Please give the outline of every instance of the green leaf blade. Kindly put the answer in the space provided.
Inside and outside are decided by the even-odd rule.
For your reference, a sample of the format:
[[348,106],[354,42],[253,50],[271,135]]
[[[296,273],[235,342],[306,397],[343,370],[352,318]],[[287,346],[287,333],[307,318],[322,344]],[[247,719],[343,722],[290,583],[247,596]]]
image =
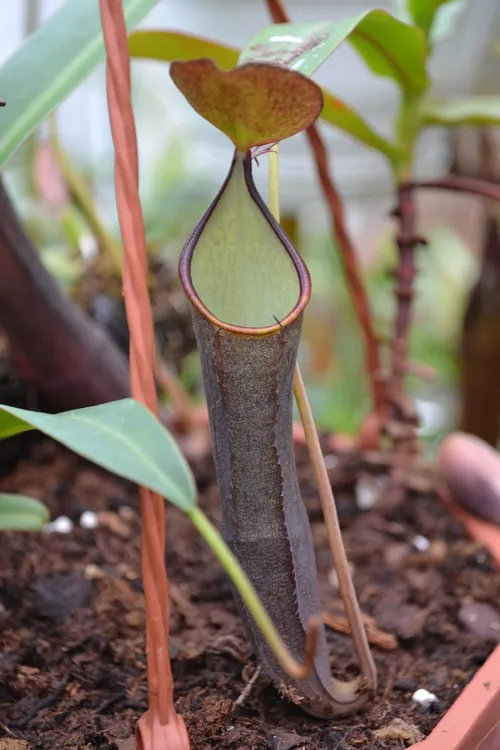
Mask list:
[[[6,103],[0,114],[0,168],[20,145],[67,95],[82,82],[105,57],[98,4],[97,0],[70,0],[30,37],[25,42],[0,68],[0,92]],[[157,0],[124,0],[124,10],[128,28],[135,26],[154,5]]]
[[421,113],[424,124],[428,126],[436,125],[449,126],[475,125],[479,126],[500,125],[500,97],[484,95],[439,101],[426,101],[422,104]]
[[395,80],[401,88],[410,91],[424,91],[429,82],[425,66],[428,50],[426,40],[421,30],[404,23],[383,10],[372,10],[357,16],[336,22],[293,24],[279,24],[268,27],[260,32],[243,51],[239,62],[270,62],[295,70],[309,77],[345,40],[352,44],[375,74]]
[[49,514],[47,508],[38,500],[27,496],[7,493],[0,493],[0,531],[34,531],[41,530],[49,519]]
[[378,133],[354,110],[344,102],[323,89],[323,93],[324,103],[320,118],[326,122],[353,137],[358,141],[366,146],[374,149],[385,155],[391,161],[396,161],[400,155],[400,150],[393,144]]
[[436,14],[442,6],[450,2],[455,2],[455,0],[408,0],[408,9],[415,24],[421,28],[426,35],[430,35],[432,27]]
[[132,399],[125,399],[120,401],[58,414],[43,414],[0,404],[0,434],[7,438],[7,429],[4,423],[4,414],[9,415],[8,426],[17,433],[25,429],[38,429],[85,458],[118,475],[161,494],[185,512],[195,505],[196,490],[192,473],[173,438],[148,409]]
[[183,61],[188,61],[198,58],[208,58],[214,61],[224,70],[228,70],[237,65],[239,56],[239,50],[223,44],[185,33],[162,30],[140,30],[131,34],[129,38],[129,52],[132,57],[170,62],[174,60]]

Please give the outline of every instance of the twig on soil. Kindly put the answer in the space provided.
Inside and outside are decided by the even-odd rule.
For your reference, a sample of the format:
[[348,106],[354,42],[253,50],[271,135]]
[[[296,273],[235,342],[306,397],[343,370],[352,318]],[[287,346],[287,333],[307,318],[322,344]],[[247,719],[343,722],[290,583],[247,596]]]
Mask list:
[[247,662],[249,654],[246,644],[234,635],[230,634],[224,634],[226,635],[221,635],[212,642],[206,649],[209,652],[219,654],[228,654],[237,661],[243,664]]
[[394,680],[396,673],[396,668],[394,664],[389,667],[389,672],[386,684],[382,698],[383,703],[388,700],[390,692],[391,692],[394,684]]
[[[391,651],[396,649],[398,645],[397,640],[393,634],[379,629],[375,621],[370,616],[363,614],[362,616],[366,631],[369,643],[374,646],[386,651]],[[350,635],[351,632],[347,618],[340,616],[323,613],[323,620],[326,626],[335,631]]]
[[66,686],[72,674],[72,669],[70,668],[53,693],[45,698],[36,702],[30,711],[21,719],[10,722],[9,727],[16,729],[24,729],[28,723],[32,721],[41,710],[54,706],[63,696]]
[[17,738],[17,736],[15,732],[11,731],[11,729],[6,725],[5,724],[0,722],[0,728],[4,730],[7,734],[15,738]]
[[[361,275],[355,250],[347,230],[342,201],[329,170],[327,152],[322,138],[317,127],[313,125],[307,129],[306,134],[315,158],[318,176],[331,217],[333,233],[340,252],[353,301],[364,339],[366,369],[370,382],[374,410],[382,422],[385,409],[385,385],[382,375],[378,341],[374,328],[373,319],[367,293]],[[281,0],[266,0],[271,17],[275,23],[289,23],[290,19]]]
[[244,689],[236,700],[233,705],[233,710],[244,706],[261,674],[262,668],[260,665],[256,667],[255,671],[250,679]]
[[122,690],[116,693],[115,693],[106,699],[102,701],[96,709],[92,712],[97,715],[103,714],[106,710],[118,702],[123,702],[127,695],[125,690]]

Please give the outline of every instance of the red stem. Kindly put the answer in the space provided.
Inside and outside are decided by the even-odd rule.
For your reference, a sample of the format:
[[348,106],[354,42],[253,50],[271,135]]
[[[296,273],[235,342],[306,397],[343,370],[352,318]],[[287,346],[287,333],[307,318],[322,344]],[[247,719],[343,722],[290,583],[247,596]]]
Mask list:
[[412,305],[414,294],[413,284],[415,275],[414,250],[418,240],[414,234],[414,223],[415,211],[413,203],[411,190],[405,185],[398,188],[398,206],[396,213],[399,223],[399,229],[396,240],[399,252],[399,263],[396,273],[396,293],[397,305],[392,346],[392,360],[390,390],[400,394],[403,390],[409,344],[409,333],[412,315]]
[[417,245],[427,243],[424,239],[415,234],[415,209],[412,189],[408,184],[398,186],[397,196],[398,204],[394,214],[399,221],[399,228],[396,239],[399,253],[399,262],[395,273],[396,281],[396,312],[393,337],[391,347],[391,373],[387,388],[387,400],[392,409],[385,427],[394,440],[395,445],[412,447],[415,437],[414,429],[417,419],[413,403],[404,393],[404,381],[410,366],[408,362],[409,338],[413,312],[414,282],[416,273],[415,260],[415,250]]
[[478,179],[463,177],[456,175],[450,175],[450,176],[433,180],[418,182],[410,182],[407,186],[411,189],[431,189],[446,190],[456,192],[462,192],[476,195],[490,200],[500,201],[500,186],[489,182]]
[[[315,158],[318,176],[330,213],[333,233],[340,252],[355,308],[364,338],[366,368],[370,382],[374,410],[382,421],[385,410],[385,384],[381,376],[381,368],[378,339],[375,333],[370,305],[359,267],[356,252],[347,230],[342,200],[330,173],[326,148],[317,126],[313,125],[305,131]],[[290,20],[281,0],[266,0],[269,11],[274,23],[288,23]]]
[[426,242],[414,234],[414,223],[415,211],[412,192],[416,189],[432,189],[453,191],[476,195],[487,199],[500,201],[500,186],[483,180],[455,175],[421,182],[412,181],[401,185],[398,190],[398,207],[396,213],[400,223],[400,230],[397,237],[400,259],[397,275],[397,297],[398,303],[392,351],[392,373],[389,387],[391,394],[402,394],[404,379],[407,369],[408,339],[411,319],[413,293],[413,283],[415,274],[414,257],[415,245]]
[[412,192],[416,189],[432,189],[453,191],[476,195],[487,199],[500,201],[500,186],[483,180],[455,175],[450,176],[426,181],[405,183],[399,187],[397,215],[400,223],[400,229],[397,239],[400,257],[400,262],[397,274],[397,297],[398,303],[392,351],[392,370],[389,388],[391,394],[402,394],[405,376],[407,369],[408,339],[411,320],[411,307],[413,296],[413,282],[415,274],[414,257],[415,245],[425,243],[423,239],[414,234],[414,221],[415,211]]
[[[121,0],[100,0],[100,13],[107,55],[107,92],[110,121],[115,151],[115,184],[118,214],[124,249],[123,274],[125,305],[130,334],[130,366],[132,395],[157,415],[158,403],[154,380],[154,339],[152,314],[147,286],[148,270],[144,223],[139,196],[138,177],[138,152],[134,116],[131,101],[130,63],[126,28]],[[176,713],[173,701],[173,685],[169,654],[169,608],[168,585],[164,559],[165,553],[165,523],[164,500],[160,495],[140,487],[140,500],[142,527],[142,567],[146,604],[146,628],[149,708],[137,724],[137,750],[154,750],[167,747],[171,750],[189,750],[189,742],[183,721]]]

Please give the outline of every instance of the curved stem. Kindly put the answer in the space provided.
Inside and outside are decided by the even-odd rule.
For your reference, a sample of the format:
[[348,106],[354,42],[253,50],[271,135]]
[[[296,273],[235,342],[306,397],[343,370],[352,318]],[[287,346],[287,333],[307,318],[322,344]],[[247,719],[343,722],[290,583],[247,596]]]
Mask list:
[[[381,375],[381,366],[378,340],[374,329],[373,318],[367,293],[362,278],[355,250],[347,229],[342,201],[329,170],[327,151],[317,126],[313,125],[305,131],[314,155],[318,176],[331,217],[332,231],[338,246],[356,312],[364,340],[366,369],[370,383],[374,411],[383,419],[385,410],[385,385]],[[290,20],[281,0],[266,0],[271,17],[275,23],[288,23]]]
[[427,189],[446,190],[454,192],[461,192],[479,196],[486,199],[500,201],[500,185],[477,179],[452,175],[447,177],[425,181],[412,181],[407,183],[407,187],[411,189]]
[[[361,672],[365,680],[365,685],[368,690],[375,689],[377,682],[376,668],[371,653],[361,613],[350,573],[342,537],[333,493],[327,472],[315,424],[301,372],[297,363],[294,378],[294,393],[303,426],[310,457],[315,472],[323,515],[328,535],[329,544],[339,581],[339,588],[344,604],[354,646],[360,665]],[[277,145],[270,153],[269,168],[269,207],[275,218],[279,222],[279,153]]]
[[294,392],[303,425],[310,456],[315,472],[323,514],[328,535],[329,544],[337,573],[339,584],[339,588],[346,612],[352,638],[366,687],[370,690],[375,689],[377,682],[377,677],[375,665],[372,657],[362,617],[351,576],[343,542],[334,497],[324,461],[315,424],[300,370],[297,366],[295,373],[294,382]]
[[312,672],[317,641],[317,635],[320,623],[319,619],[312,617],[308,624],[305,651],[305,659],[304,664],[298,664],[287,649],[273,623],[262,604],[252,584],[230,549],[211,522],[199,508],[196,506],[186,513],[196,528],[222,564],[256,623],[283,669],[292,677],[299,680],[307,678]]

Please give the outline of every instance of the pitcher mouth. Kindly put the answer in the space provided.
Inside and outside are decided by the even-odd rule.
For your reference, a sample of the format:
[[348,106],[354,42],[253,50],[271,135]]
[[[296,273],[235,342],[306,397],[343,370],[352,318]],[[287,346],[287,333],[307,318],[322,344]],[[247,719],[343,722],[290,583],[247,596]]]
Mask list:
[[[179,274],[181,282],[188,297],[192,303],[204,317],[217,327],[234,333],[263,336],[280,332],[285,327],[294,322],[303,312],[309,301],[311,293],[311,283],[307,266],[267,207],[256,188],[252,176],[252,159],[250,151],[245,154],[235,151],[229,172],[221,189],[187,241],[181,254],[179,266]],[[280,319],[276,319],[276,323],[268,326],[245,326],[229,323],[218,318],[203,301],[196,290],[191,273],[191,265],[198,240],[216,208],[233,174],[238,160],[242,160],[244,177],[251,198],[260,210],[263,216],[278,239],[293,265],[299,282],[299,293],[295,304],[288,313]]]

